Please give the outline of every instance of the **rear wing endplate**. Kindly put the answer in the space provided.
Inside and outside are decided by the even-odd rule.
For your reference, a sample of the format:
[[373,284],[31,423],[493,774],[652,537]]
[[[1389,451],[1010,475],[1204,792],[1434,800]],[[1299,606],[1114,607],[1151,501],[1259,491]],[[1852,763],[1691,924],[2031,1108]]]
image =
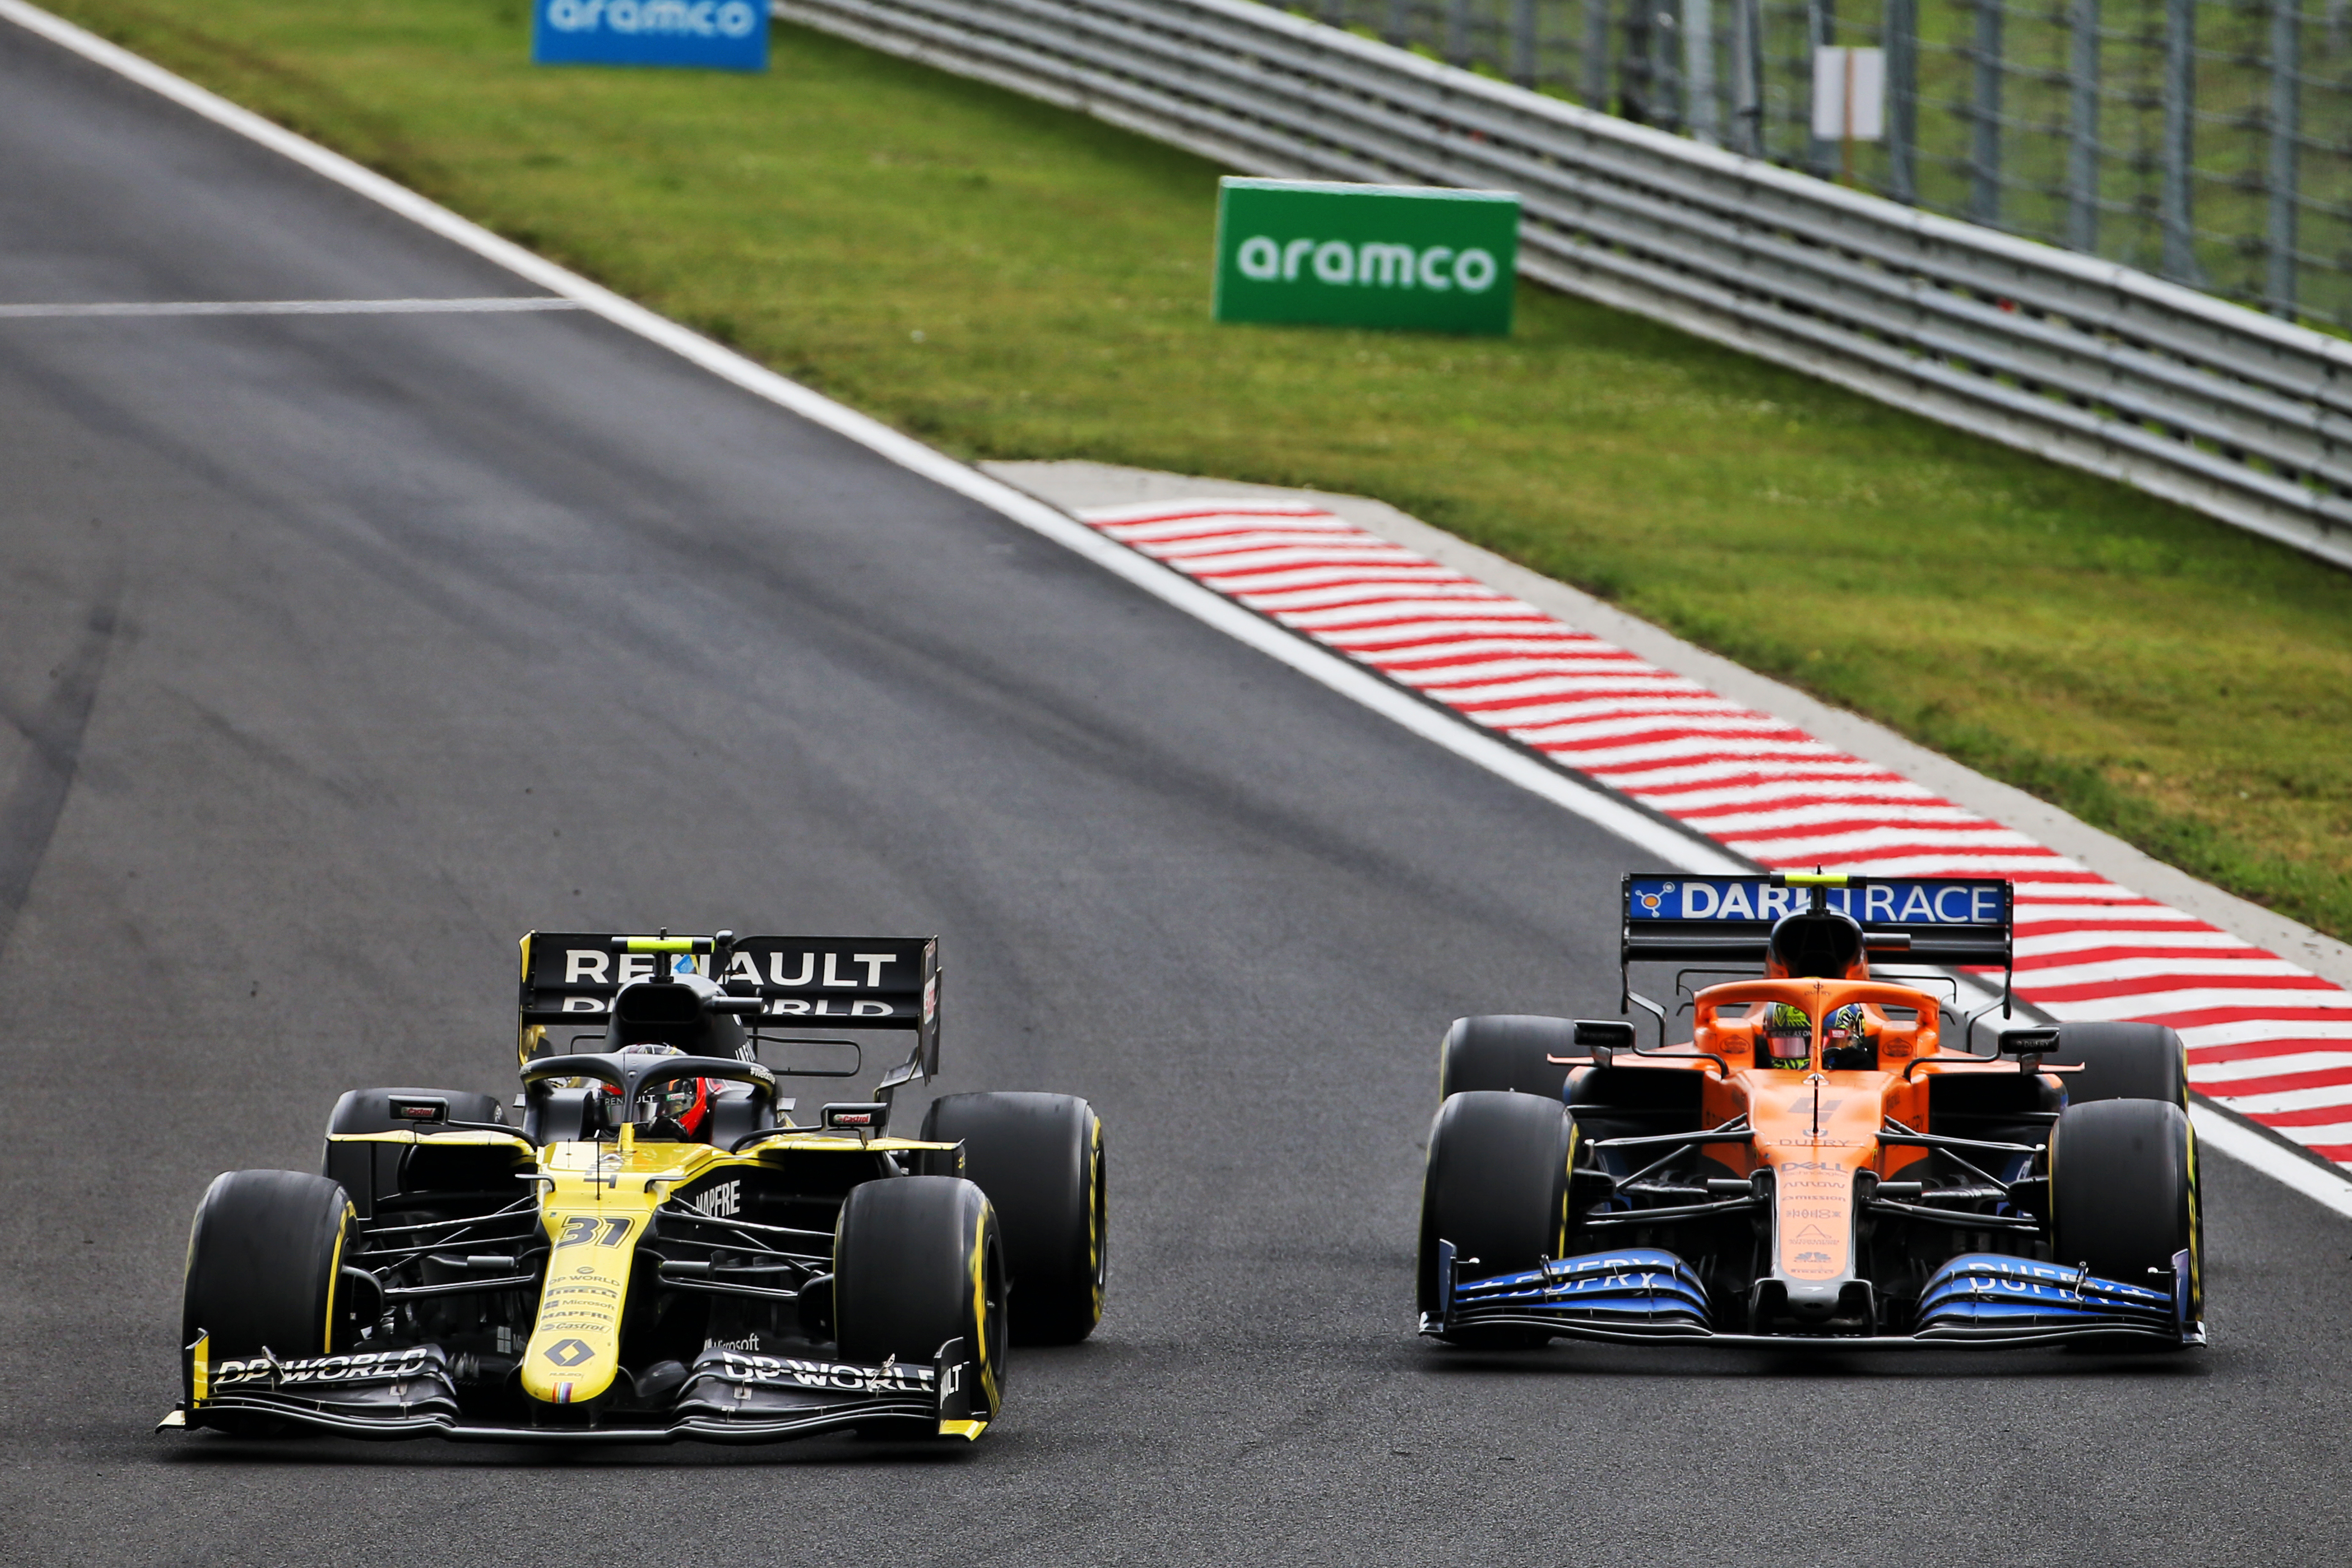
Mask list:
[[766,1009],[741,1020],[752,1028],[912,1029],[918,1034],[915,1061],[926,1078],[938,1067],[940,971],[937,938],[734,936],[725,931],[708,937],[533,931],[521,939],[520,1026],[603,1022],[614,994],[630,981],[690,972],[766,1001]]

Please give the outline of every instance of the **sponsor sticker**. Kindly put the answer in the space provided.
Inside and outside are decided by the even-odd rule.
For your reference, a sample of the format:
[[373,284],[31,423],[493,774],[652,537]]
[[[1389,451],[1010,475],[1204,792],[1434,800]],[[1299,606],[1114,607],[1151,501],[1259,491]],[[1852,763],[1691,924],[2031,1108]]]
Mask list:
[[737,1383],[782,1384],[807,1389],[871,1394],[930,1394],[936,1383],[936,1373],[930,1365],[893,1363],[873,1366],[752,1354],[729,1349],[720,1352],[716,1371],[725,1380]]
[[432,1365],[435,1352],[426,1347],[279,1361],[267,1355],[213,1363],[209,1381],[214,1387],[268,1381],[275,1386],[307,1384],[388,1380],[419,1375]]
[[534,12],[532,58],[540,64],[590,64],[683,67],[753,71],[767,68],[769,7],[756,0],[538,0]]
[[1214,315],[1223,321],[1307,322],[1473,333],[1507,333],[1511,326],[1519,212],[1518,196],[1504,192],[1227,177],[1220,187]]
[[[2001,927],[2009,917],[2006,883],[1973,880],[1902,880],[1823,887],[1825,907],[1871,927],[1916,926]],[[1733,921],[1767,924],[1810,906],[1811,887],[1774,887],[1768,878],[1633,879],[1628,888],[1627,918],[1632,921]]]
[[709,1217],[722,1217],[740,1214],[740,1180],[729,1180],[683,1200],[686,1205]]
[[570,1014],[581,1020],[604,1016],[614,990],[631,982],[656,979],[660,964],[674,975],[702,974],[741,990],[747,984],[766,999],[768,1017],[835,1020],[849,1026],[888,1026],[934,1019],[937,1007],[936,976],[929,972],[935,947],[929,939],[753,937],[739,940],[724,964],[714,964],[709,952],[668,954],[616,951],[615,938],[597,933],[538,933],[532,936],[524,1013],[544,1023]]

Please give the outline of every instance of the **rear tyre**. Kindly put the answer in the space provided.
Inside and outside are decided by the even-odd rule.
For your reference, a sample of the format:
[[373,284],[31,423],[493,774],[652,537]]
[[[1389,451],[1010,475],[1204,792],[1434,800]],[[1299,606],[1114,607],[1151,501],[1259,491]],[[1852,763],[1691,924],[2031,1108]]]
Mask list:
[[961,1142],[964,1146],[964,1175],[987,1194],[1002,1233],[1012,1298],[1009,1328],[1013,1343],[1066,1344],[1083,1341],[1101,1317],[1107,1274],[1107,1188],[1102,1123],[1085,1100],[1045,1093],[986,1092],[947,1096],[931,1102],[920,1132],[925,1141]]
[[2061,1025],[2059,1048],[2044,1057],[2045,1066],[2082,1065],[2084,1071],[2058,1074],[2071,1106],[2116,1100],[2159,1100],[2188,1108],[2188,1074],[2184,1044],[2175,1030],[2152,1024],[2093,1022]]
[[285,1361],[332,1353],[350,1335],[338,1314],[339,1269],[352,1211],[342,1187],[320,1176],[288,1171],[229,1172],[216,1178],[198,1205],[190,1236],[184,1275],[182,1331],[184,1392],[192,1422],[240,1435],[262,1435],[278,1425],[267,1418],[224,1411],[208,1416],[194,1406],[193,1344],[207,1338],[210,1363],[268,1352]]
[[2112,1100],[2065,1108],[2053,1131],[2051,1147],[2053,1261],[2085,1267],[2095,1276],[2135,1285],[2150,1285],[2149,1269],[2170,1269],[2185,1251],[2189,1275],[2189,1317],[2201,1320],[2201,1232],[2193,1127],[2179,1106],[2150,1100]]
[[963,1339],[966,1357],[979,1364],[976,1415],[992,1420],[1001,1408],[1006,1324],[1004,1261],[995,1217],[986,1195],[974,1183],[952,1176],[904,1176],[870,1180],[852,1189],[842,1208],[836,1233],[834,1289],[835,1334],[843,1360],[874,1365],[887,1360],[929,1366],[949,1340]]
[[[1570,1164],[1574,1153],[1574,1125],[1559,1100],[1506,1091],[1465,1090],[1444,1100],[1433,1123],[1425,1168],[1418,1276],[1419,1310],[1427,1314],[1438,1310],[1438,1243],[1450,1241],[1456,1249],[1457,1279],[1483,1278],[1535,1268],[1547,1258],[1562,1257],[1566,1247]],[[1459,1342],[1500,1345],[1540,1343],[1549,1336],[1534,1330],[1472,1330],[1447,1336]]]
[[1466,1017],[1454,1020],[1441,1042],[1440,1101],[1457,1093],[1480,1090],[1513,1091],[1559,1101],[1570,1066],[1549,1061],[1547,1057],[1570,1055],[1574,1044],[1574,1027],[1571,1020],[1543,1016],[1506,1015]]

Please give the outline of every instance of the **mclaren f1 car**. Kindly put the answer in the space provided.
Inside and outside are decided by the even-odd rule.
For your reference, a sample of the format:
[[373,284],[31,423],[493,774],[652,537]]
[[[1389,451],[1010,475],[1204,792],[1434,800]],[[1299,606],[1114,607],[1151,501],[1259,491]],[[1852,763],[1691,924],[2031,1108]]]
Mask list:
[[[672,936],[532,933],[522,940],[517,1112],[490,1095],[442,1089],[369,1089],[343,1095],[328,1123],[323,1173],[244,1170],[219,1176],[199,1203],[187,1251],[182,1331],[183,1398],[164,1424],[257,1436],[290,1428],[359,1436],[547,1441],[765,1441],[841,1428],[892,1436],[977,1438],[1003,1406],[1007,1340],[1070,1342],[1089,1334],[1102,1312],[1107,1221],[1102,1126],[1086,1100],[1049,1094],[964,1093],[933,1100],[915,1138],[889,1132],[894,1093],[936,1072],[940,1042],[937,940]],[[913,1046],[863,1100],[824,1104],[805,1118],[782,1079],[861,1076],[870,1030],[911,1032]]]
[[[2011,1020],[2010,993],[1962,1017],[1958,976],[1874,976],[1871,962],[2006,973],[2012,955],[2011,887],[2003,880],[1890,880],[1789,874],[1725,878],[1629,876],[1622,884],[1620,1008],[1653,1016],[1654,1044],[1633,1022],[1509,1016],[1458,1019],[1441,1044],[1440,1103],[1427,1147],[1419,1261],[1421,1332],[1449,1342],[1503,1349],[1567,1338],[1870,1349],[2084,1342],[2111,1347],[2176,1348],[2204,1343],[2198,1172],[2181,1039],[2158,1026],[2095,1023],[1997,1029],[1989,1055],[1971,1050],[1978,1021],[1997,1006]],[[1667,1008],[1631,990],[1635,963],[1685,965],[1674,985],[1692,1015],[1689,1037],[1669,1045]],[[1742,976],[1694,988],[1694,977]]]

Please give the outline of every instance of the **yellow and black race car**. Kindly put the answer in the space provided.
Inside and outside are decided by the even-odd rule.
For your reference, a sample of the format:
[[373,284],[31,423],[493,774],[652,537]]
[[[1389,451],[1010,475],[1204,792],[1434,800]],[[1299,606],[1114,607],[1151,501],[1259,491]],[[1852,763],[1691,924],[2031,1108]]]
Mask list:
[[[746,938],[534,933],[522,939],[519,1123],[492,1095],[444,1089],[373,1089],[344,1094],[330,1120],[323,1173],[237,1171],[217,1177],[198,1205],[186,1256],[182,1401],[163,1424],[257,1436],[293,1427],[358,1436],[546,1441],[771,1441],[838,1427],[900,1436],[976,1438],[1003,1408],[1006,1342],[1073,1342],[1093,1331],[1103,1307],[1106,1225],[1103,1130],[1086,1100],[1052,1094],[978,1093],[935,1100],[916,1139],[887,1136],[893,1092],[936,1072],[940,1039],[937,939]],[[825,1104],[803,1121],[778,1078],[860,1076],[865,1047],[845,1031],[912,1030],[914,1047],[863,1101]]]

